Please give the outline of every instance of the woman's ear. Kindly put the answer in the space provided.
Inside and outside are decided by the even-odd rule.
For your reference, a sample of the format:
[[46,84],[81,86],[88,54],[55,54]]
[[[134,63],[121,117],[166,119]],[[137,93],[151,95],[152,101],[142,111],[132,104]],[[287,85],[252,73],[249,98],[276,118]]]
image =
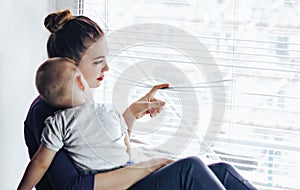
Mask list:
[[79,88],[83,91],[85,90],[85,87],[82,79],[82,75],[78,75],[77,77],[76,75],[76,81]]

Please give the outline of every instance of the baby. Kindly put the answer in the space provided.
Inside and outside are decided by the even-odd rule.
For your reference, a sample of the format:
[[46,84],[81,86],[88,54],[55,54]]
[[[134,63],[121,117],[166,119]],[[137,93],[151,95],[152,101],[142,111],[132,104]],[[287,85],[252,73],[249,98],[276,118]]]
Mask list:
[[124,166],[130,161],[129,145],[127,127],[123,118],[112,105],[94,103],[92,93],[82,74],[73,61],[67,58],[51,58],[44,62],[38,69],[36,75],[36,85],[41,97],[44,101],[53,106],[62,108],[65,110],[57,111],[54,116],[48,117],[45,121],[45,125],[41,138],[41,144],[38,150],[28,165],[18,189],[30,189],[34,187],[44,174],[51,163],[57,151],[61,148],[67,150],[71,158],[80,172],[84,174],[87,173],[95,173],[110,170]]

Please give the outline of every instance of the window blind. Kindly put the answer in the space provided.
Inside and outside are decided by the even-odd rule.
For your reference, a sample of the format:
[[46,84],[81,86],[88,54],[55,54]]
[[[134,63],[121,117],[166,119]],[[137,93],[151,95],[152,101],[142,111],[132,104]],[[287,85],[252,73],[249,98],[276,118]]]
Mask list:
[[[91,0],[80,1],[80,8],[83,14],[97,21],[108,35],[125,27],[145,23],[158,23],[176,27],[186,31],[206,46],[221,73],[223,80],[212,83],[207,83],[204,74],[195,66],[195,62],[182,52],[178,51],[182,47],[193,50],[194,46],[187,43],[190,36],[178,35],[164,35],[160,32],[148,34],[164,41],[172,40],[175,36],[180,45],[178,49],[155,43],[130,44],[121,44],[129,48],[122,50],[109,61],[110,70],[106,75],[103,85],[95,91],[95,96],[98,102],[112,102],[113,92],[129,104],[149,91],[152,85],[162,83],[167,81],[147,75],[147,71],[151,70],[151,61],[146,68],[139,68],[138,72],[146,74],[145,79],[138,81],[126,70],[135,64],[147,60],[152,60],[154,65],[155,61],[167,63],[162,72],[169,77],[178,78],[171,85],[183,88],[159,90],[156,97],[167,102],[163,116],[164,120],[163,125],[157,128],[152,124],[134,132],[133,136],[151,145],[156,146],[167,141],[175,135],[183,137],[188,134],[175,134],[183,117],[182,100],[179,93],[196,93],[199,116],[196,118],[197,128],[190,140],[176,156],[198,155],[208,163],[223,161],[228,162],[237,167],[241,174],[254,183],[258,188],[267,190],[300,189],[300,184],[296,181],[300,167],[300,149],[299,145],[300,129],[300,77],[299,73],[300,69],[300,0],[267,0],[263,1],[255,0],[246,1],[236,0],[189,1],[185,0],[142,1],[130,0],[123,1]],[[208,124],[213,104],[222,104],[225,108],[225,113],[221,127],[214,142],[204,154],[200,153],[201,140],[205,134],[205,128]],[[225,100],[213,101],[211,89],[216,87],[224,85]],[[180,85],[183,79],[170,69],[169,65],[174,65],[193,84],[189,87]],[[118,82],[130,90],[130,96],[122,91],[117,91],[113,88]],[[124,36],[139,38],[139,31],[124,30]],[[118,43],[124,43],[117,40],[109,45],[110,51],[117,51]],[[141,126],[152,119],[147,117],[138,121]],[[144,39],[138,39],[147,43],[147,35],[143,35]],[[168,150],[160,153],[168,156]],[[192,109],[193,102],[187,102]],[[204,55],[199,52],[195,57]],[[117,80],[122,76],[122,81]],[[180,146],[174,142],[174,146]]]

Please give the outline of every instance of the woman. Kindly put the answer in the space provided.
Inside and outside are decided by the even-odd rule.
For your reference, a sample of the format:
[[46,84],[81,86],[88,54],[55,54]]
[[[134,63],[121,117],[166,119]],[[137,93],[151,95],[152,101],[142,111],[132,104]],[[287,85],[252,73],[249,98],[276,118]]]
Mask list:
[[[87,190],[98,189],[129,189],[133,190],[142,189],[173,189],[213,189],[215,190],[228,188],[237,189],[251,189],[251,185],[245,185],[246,181],[230,166],[225,164],[216,164],[209,167],[196,157],[191,157],[171,163],[171,161],[166,159],[154,159],[141,163],[106,172],[89,175],[79,175],[74,165],[64,150],[62,149],[56,155],[46,174],[37,186],[37,190],[68,189],[72,189],[76,190],[83,189]],[[51,34],[48,40],[47,47],[49,57],[67,57],[75,61],[88,83],[89,87],[94,88],[99,87],[104,77],[105,72],[109,70],[105,57],[107,54],[107,49],[103,32],[95,22],[84,16],[72,16],[69,11],[61,11],[47,16],[44,24]],[[46,117],[52,115],[58,109],[48,105],[38,97],[32,104],[25,122],[25,138],[28,148],[31,159],[40,145],[40,139]],[[131,130],[135,120],[147,114],[154,116],[159,112],[165,104],[153,97],[158,89],[167,87],[168,83],[156,86],[146,95],[139,100],[128,107],[123,114],[129,133]]]

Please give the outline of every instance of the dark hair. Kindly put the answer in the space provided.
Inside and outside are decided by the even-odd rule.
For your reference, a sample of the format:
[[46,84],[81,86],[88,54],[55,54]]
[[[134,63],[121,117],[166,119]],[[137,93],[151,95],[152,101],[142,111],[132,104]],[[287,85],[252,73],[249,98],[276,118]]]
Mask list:
[[73,16],[69,10],[65,10],[50,14],[45,18],[44,23],[45,27],[51,32],[47,44],[48,57],[65,57],[69,58],[73,60],[78,64],[86,51],[90,46],[104,35],[104,33],[97,23],[93,21],[87,17],[83,16]]

